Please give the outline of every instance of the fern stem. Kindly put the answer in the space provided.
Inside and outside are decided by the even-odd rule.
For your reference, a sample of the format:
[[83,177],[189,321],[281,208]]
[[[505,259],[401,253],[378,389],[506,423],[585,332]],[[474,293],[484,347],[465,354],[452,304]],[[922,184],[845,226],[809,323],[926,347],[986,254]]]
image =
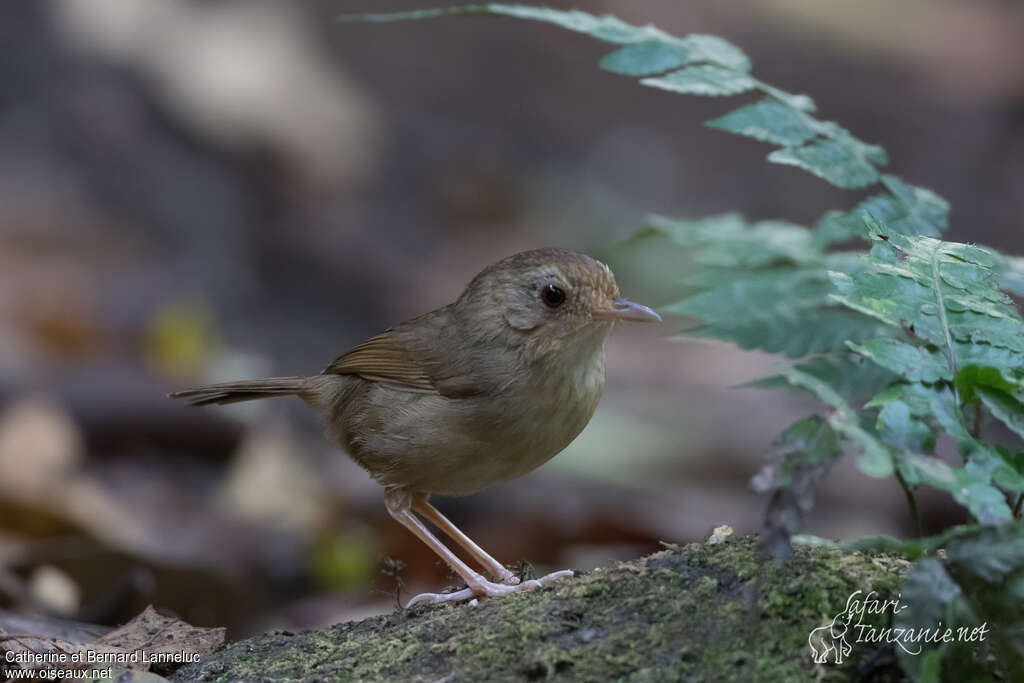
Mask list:
[[[945,339],[947,358],[953,377],[957,375],[957,365],[953,343],[941,288],[938,256],[940,243],[936,243],[933,249],[931,262],[933,283],[940,320]],[[954,382],[953,390],[957,400],[958,408],[960,404],[958,392]]]
[[906,503],[910,510],[910,519],[913,523],[913,527],[919,538],[923,537],[924,533],[921,526],[921,514],[918,510],[918,499],[914,498],[913,494],[913,490],[903,477],[898,468],[894,470],[896,474],[896,479],[903,488],[903,495],[906,496]]
[[974,411],[972,427],[970,432],[971,436],[976,439],[980,438],[982,418],[981,401],[974,403]]
[[915,496],[912,489],[898,469],[894,469],[895,475],[903,490],[906,497],[911,517],[917,536],[922,537],[923,535],[922,526]]
[[1022,506],[1024,506],[1024,493],[1021,493],[1018,497],[1013,509],[1013,518],[1019,520],[1022,518]]

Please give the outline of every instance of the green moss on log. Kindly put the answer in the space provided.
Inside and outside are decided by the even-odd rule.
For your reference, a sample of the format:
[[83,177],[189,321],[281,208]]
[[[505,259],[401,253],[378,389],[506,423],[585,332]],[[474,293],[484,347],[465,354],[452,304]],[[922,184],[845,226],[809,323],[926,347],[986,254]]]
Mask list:
[[901,679],[887,655],[859,642],[844,665],[813,665],[807,640],[810,629],[830,623],[855,590],[876,591],[882,598],[895,596],[905,562],[890,557],[822,548],[801,548],[783,565],[761,558],[756,551],[756,538],[746,537],[714,545],[690,544],[558,582],[547,588],[469,604],[429,606],[299,634],[272,633],[231,644],[202,661],[176,672],[175,681],[307,681],[318,680],[447,681],[623,680],[628,681],[759,681],[849,680],[853,672],[870,673],[872,681]]

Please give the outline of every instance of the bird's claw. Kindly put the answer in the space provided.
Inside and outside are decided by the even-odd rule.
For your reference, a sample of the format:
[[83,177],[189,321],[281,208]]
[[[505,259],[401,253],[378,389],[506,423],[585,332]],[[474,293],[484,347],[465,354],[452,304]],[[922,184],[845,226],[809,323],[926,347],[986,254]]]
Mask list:
[[497,578],[499,583],[507,585],[518,585],[521,580],[516,574],[506,569],[499,574]]
[[481,578],[473,583],[470,587],[450,593],[422,593],[412,598],[406,606],[407,609],[419,604],[436,604],[444,602],[456,602],[470,599],[474,597],[495,597],[509,594],[514,592],[535,589],[560,578],[573,576],[573,572],[569,570],[561,570],[536,579],[529,580],[514,584],[492,582]]

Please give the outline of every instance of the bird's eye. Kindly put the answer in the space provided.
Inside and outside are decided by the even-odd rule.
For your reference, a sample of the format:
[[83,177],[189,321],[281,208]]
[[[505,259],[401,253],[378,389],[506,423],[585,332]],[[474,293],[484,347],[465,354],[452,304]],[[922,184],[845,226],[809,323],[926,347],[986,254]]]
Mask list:
[[566,298],[565,291],[553,284],[547,284],[541,291],[541,298],[545,305],[551,308],[556,308],[563,304]]

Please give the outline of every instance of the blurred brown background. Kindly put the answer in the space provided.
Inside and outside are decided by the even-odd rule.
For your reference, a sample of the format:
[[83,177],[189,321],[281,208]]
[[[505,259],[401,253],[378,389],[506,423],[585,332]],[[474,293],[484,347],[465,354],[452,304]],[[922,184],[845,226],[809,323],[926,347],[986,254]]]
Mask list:
[[[736,209],[752,219],[784,218],[811,224],[825,209],[851,207],[864,195],[835,190],[800,170],[764,163],[769,147],[702,127],[739,102],[677,96],[595,68],[608,46],[537,23],[468,16],[379,26],[335,22],[338,13],[423,7],[413,1],[251,2],[56,0],[5,2],[0,17],[0,606],[106,623],[124,621],[150,601],[198,624],[230,626],[229,638],[268,627],[302,628],[392,609],[398,574],[409,592],[444,585],[448,572],[384,512],[379,487],[322,438],[320,424],[296,399],[197,411],[165,400],[165,392],[190,384],[271,374],[316,373],[343,349],[403,319],[449,302],[481,267],[519,249],[561,245],[610,259],[626,294],[655,306],[667,302],[680,273],[667,258],[652,266],[613,249],[649,212],[694,217]],[[893,172],[946,196],[953,204],[951,237],[1024,253],[1024,8],[1015,1],[857,0],[609,1],[575,5],[680,34],[712,32],[743,47],[766,82],[814,97],[823,116],[888,149]],[[440,501],[442,509],[503,561],[584,568],[702,537],[718,522],[756,531],[765,502],[747,487],[781,429],[815,407],[787,395],[731,387],[771,372],[771,359],[724,346],[665,342],[680,320],[655,329],[622,328],[611,339],[607,393],[591,425],[567,451],[536,473],[471,498]],[[894,482],[869,480],[845,461],[827,479],[807,531],[826,536],[909,532],[901,494]],[[955,521],[947,498],[924,497],[929,528]]]

